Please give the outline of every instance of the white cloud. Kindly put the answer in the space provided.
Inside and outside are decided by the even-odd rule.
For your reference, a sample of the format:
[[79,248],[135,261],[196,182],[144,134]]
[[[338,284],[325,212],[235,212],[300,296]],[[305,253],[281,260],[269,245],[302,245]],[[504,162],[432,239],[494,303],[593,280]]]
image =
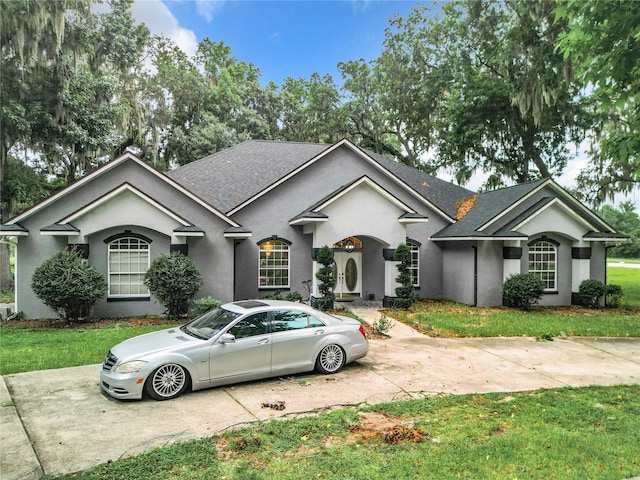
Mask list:
[[367,11],[369,6],[370,0],[351,0],[351,3],[354,13],[362,13]]
[[152,34],[158,35],[162,35],[170,39],[182,50],[188,55],[192,56],[196,53],[198,42],[195,33],[191,30],[180,27],[177,20],[162,0],[135,0],[132,6],[132,15],[136,21],[146,24]]
[[200,16],[204,17],[207,22],[211,22],[215,13],[226,3],[226,0],[196,0],[196,7],[197,11]]

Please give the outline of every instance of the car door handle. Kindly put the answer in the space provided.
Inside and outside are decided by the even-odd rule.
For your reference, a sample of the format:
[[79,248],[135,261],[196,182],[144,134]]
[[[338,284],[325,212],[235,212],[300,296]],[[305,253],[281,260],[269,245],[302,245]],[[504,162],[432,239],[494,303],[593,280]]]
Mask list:
[[258,340],[258,345],[263,345],[269,343],[269,339],[268,338],[264,338],[266,339],[263,339],[259,341]]
[[324,330],[323,329],[319,329],[314,332],[314,335],[319,335],[324,334]]

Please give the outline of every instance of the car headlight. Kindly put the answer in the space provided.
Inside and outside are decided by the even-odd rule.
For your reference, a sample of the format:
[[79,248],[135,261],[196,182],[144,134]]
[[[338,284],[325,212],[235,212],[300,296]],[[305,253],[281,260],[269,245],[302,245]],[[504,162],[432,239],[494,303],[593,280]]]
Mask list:
[[137,372],[145,366],[149,362],[137,360],[135,361],[126,362],[118,366],[114,371],[116,373],[120,373],[124,374]]

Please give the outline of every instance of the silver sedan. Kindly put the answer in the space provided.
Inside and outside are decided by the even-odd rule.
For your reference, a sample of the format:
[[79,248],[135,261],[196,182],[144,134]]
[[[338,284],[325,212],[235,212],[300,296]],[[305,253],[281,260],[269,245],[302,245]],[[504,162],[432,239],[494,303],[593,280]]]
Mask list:
[[369,349],[364,329],[360,323],[348,317],[330,315],[300,303],[266,300],[248,300],[225,304],[179,327],[167,329],[131,338],[113,347],[106,356],[101,368],[101,388],[116,399],[141,399],[145,393],[155,400],[165,400],[175,398],[189,389],[194,390],[274,376],[287,375],[315,370],[324,374],[336,373],[346,364],[365,356]]

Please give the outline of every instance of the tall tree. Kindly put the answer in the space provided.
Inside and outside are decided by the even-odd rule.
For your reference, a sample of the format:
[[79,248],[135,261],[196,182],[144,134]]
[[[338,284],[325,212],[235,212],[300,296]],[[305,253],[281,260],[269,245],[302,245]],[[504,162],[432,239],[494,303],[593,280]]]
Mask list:
[[3,101],[3,160],[11,148],[18,147],[38,157],[51,173],[63,177],[68,182],[98,166],[103,157],[112,154],[122,124],[119,119],[121,89],[126,80],[123,75],[132,71],[141,54],[149,31],[143,26],[135,26],[130,11],[132,0],[111,0],[108,12],[94,15],[89,9],[90,2],[79,0],[58,1],[52,0],[20,0],[13,2],[2,2],[3,70]]
[[280,134],[284,139],[292,141],[318,142],[329,143],[336,141],[345,134],[345,129],[342,123],[339,111],[340,97],[338,89],[331,75],[322,76],[314,72],[308,80],[301,78],[295,79],[291,77],[286,78],[280,90],[280,94],[282,109]]
[[66,13],[69,9],[87,12],[87,4],[81,0],[43,1],[36,0],[0,1],[0,43],[2,51],[1,76],[1,117],[0,174],[0,182],[4,176],[4,171],[9,153],[12,147],[21,142],[25,143],[29,140],[31,133],[29,111],[24,101],[31,96],[30,81],[48,61],[56,58],[62,50],[66,31]]
[[635,210],[635,204],[632,202],[623,202],[617,207],[610,205],[605,205],[598,210],[598,214],[612,227],[617,231],[629,237],[629,241],[614,247],[608,252],[608,256],[612,257],[631,258],[640,258],[640,216]]
[[580,104],[577,89],[569,82],[568,65],[555,50],[555,41],[566,26],[562,23],[554,23],[553,4],[545,1],[530,2],[481,0],[462,0],[443,5],[445,30],[455,33],[449,48],[445,48],[443,60],[454,68],[454,80],[447,91],[438,116],[438,159],[453,170],[459,182],[464,183],[478,170],[490,173],[486,187],[497,187],[508,181],[522,182],[561,174],[571,154],[567,146],[571,142],[577,145],[583,139],[587,116]]
[[556,0],[556,11],[557,22],[567,22],[567,29],[558,39],[556,43],[566,60],[575,64],[575,79],[582,88],[589,92],[590,103],[599,119],[590,133],[591,146],[589,167],[577,177],[582,194],[594,203],[600,203],[620,192],[629,192],[640,186],[640,108],[638,96],[640,89],[640,3],[621,0],[601,0],[594,2],[571,0]]
[[386,113],[383,108],[380,100],[381,94],[374,72],[374,66],[363,59],[337,64],[344,81],[342,89],[346,92],[346,100],[341,108],[342,115],[346,124],[349,138],[357,144],[372,151],[398,159],[402,159],[403,155],[402,148],[395,131],[384,121]]
[[417,5],[412,14],[405,19],[396,15],[385,32],[384,51],[374,62],[367,63],[363,60],[346,62],[338,65],[344,80],[344,86],[348,99],[343,108],[350,125],[352,139],[379,153],[389,155],[408,165],[433,171],[432,165],[425,163],[425,156],[433,146],[435,137],[434,116],[443,91],[447,89],[451,79],[450,66],[439,60],[441,51],[446,45],[447,32],[442,30],[438,21],[432,18],[430,10],[423,5]]

